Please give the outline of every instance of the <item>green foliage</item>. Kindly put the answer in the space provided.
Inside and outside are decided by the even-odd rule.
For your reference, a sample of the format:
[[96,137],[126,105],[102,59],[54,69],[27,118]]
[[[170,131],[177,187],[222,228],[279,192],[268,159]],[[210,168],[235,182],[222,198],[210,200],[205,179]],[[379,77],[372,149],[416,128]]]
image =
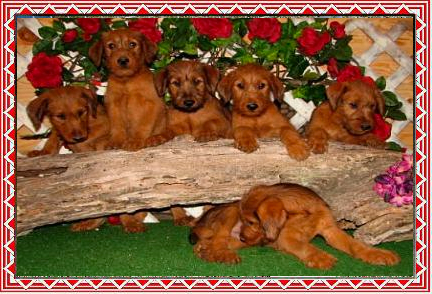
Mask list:
[[376,85],[380,90],[384,90],[386,87],[386,81],[384,77],[382,76],[380,77],[375,81]]
[[386,149],[389,150],[401,152],[403,151],[403,149],[398,143],[391,141],[392,142],[387,142],[386,145]]

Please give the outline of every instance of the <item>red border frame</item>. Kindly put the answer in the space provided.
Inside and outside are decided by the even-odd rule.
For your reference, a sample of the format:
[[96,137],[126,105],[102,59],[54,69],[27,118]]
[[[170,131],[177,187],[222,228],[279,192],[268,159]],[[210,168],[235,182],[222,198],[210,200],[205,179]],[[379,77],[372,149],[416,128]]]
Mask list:
[[[2,110],[1,121],[2,139],[1,143],[2,163],[1,177],[2,181],[1,234],[1,291],[47,291],[51,290],[59,292],[71,290],[78,291],[87,291],[91,290],[106,291],[202,291],[210,290],[217,291],[294,291],[309,290],[322,292],[327,290],[340,291],[389,291],[430,292],[430,273],[429,269],[430,255],[430,234],[428,221],[429,213],[429,186],[430,158],[428,157],[430,145],[429,91],[430,85],[429,55],[427,49],[430,45],[430,29],[428,25],[430,18],[430,1],[406,1],[402,4],[395,1],[384,1],[379,4],[374,1],[359,1],[348,4],[343,1],[323,1],[309,0],[307,4],[300,1],[292,2],[270,1],[251,1],[214,3],[198,0],[193,5],[183,1],[147,1],[146,5],[136,1],[130,1],[120,4],[110,1],[99,1],[99,4],[93,4],[89,1],[81,1],[71,5],[69,1],[31,1],[1,1],[1,21],[4,26],[1,33],[1,41],[3,46],[1,78],[2,85],[1,102]],[[208,278],[116,279],[38,278],[16,279],[15,254],[15,178],[14,169],[16,157],[15,148],[15,56],[15,15],[48,14],[130,14],[147,15],[170,14],[302,14],[306,15],[319,14],[376,14],[415,14],[416,37],[415,41],[416,59],[415,67],[416,75],[416,120],[415,124],[416,166],[416,249],[415,278],[394,279],[386,278],[373,279],[319,278],[282,278],[258,279],[242,278],[230,279],[226,278],[216,279]]]

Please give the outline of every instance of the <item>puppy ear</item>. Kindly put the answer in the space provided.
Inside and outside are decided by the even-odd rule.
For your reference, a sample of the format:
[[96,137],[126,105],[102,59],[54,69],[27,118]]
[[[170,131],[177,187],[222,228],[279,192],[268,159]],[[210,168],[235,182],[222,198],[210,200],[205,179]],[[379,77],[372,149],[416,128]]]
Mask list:
[[157,73],[154,77],[154,82],[156,90],[159,96],[162,97],[165,95],[167,89],[168,79],[168,70],[165,68]]
[[265,235],[268,240],[273,241],[277,239],[282,228],[287,218],[287,214],[284,208],[282,201],[274,197],[270,197],[261,202],[257,210],[257,215],[260,220],[261,224],[264,229]]
[[157,51],[157,45],[153,42],[149,40],[143,35],[142,38],[142,47],[145,63],[148,65],[152,63],[156,57]]
[[326,89],[326,91],[327,97],[329,101],[331,107],[334,111],[336,109],[339,101],[339,99],[345,91],[346,90],[346,86],[344,83],[336,82],[332,84]]
[[43,119],[46,114],[49,102],[50,95],[49,92],[45,92],[29,103],[26,109],[28,115],[36,131],[40,129]]
[[217,91],[220,95],[220,97],[224,104],[228,103],[232,98],[232,90],[234,79],[234,75],[233,73],[229,73],[229,74],[222,78],[222,79],[217,86]]
[[379,113],[383,116],[385,112],[385,101],[383,96],[380,90],[378,88],[376,89],[375,90],[374,94],[377,104],[377,109]]
[[285,89],[283,84],[274,74],[270,73],[270,85],[273,95],[275,99],[282,103],[283,102],[284,94]]
[[86,99],[91,111],[91,114],[95,119],[97,115],[97,108],[98,104],[97,97],[96,93],[92,90],[86,88],[82,88],[82,96]]
[[203,67],[206,78],[206,86],[208,90],[211,94],[214,94],[216,90],[218,82],[219,82],[219,70],[212,66],[205,64]]
[[103,52],[103,42],[104,41],[100,40],[99,41],[93,44],[89,49],[89,57],[97,67],[100,66],[102,58]]

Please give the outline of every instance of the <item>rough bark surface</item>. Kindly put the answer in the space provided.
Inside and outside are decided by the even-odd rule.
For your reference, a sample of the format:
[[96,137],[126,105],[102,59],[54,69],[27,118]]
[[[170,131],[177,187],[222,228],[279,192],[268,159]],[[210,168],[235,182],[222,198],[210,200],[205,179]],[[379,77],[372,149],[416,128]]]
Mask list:
[[281,142],[272,140],[260,141],[260,149],[250,155],[233,148],[231,140],[222,140],[206,143],[196,143],[187,138],[182,138],[157,147],[145,149],[137,152],[109,151],[28,158],[19,158],[17,164],[17,230],[19,234],[44,225],[143,209],[168,207],[172,205],[193,205],[207,203],[222,203],[237,200],[254,185],[287,182],[299,183],[315,190],[327,201],[342,227],[356,229],[355,236],[373,245],[385,241],[409,239],[413,237],[413,206],[397,208],[382,201],[372,190],[373,178],[384,171],[392,164],[400,159],[400,153],[341,144],[331,144],[328,153],[323,155],[313,155],[304,162],[298,162],[290,158]]

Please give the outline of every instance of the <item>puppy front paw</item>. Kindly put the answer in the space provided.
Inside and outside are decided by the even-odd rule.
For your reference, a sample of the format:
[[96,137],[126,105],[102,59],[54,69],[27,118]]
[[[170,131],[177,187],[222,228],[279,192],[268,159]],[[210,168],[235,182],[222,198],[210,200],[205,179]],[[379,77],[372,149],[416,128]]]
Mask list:
[[184,216],[186,217],[178,218],[173,220],[174,224],[174,225],[179,226],[191,226],[195,220],[195,218],[191,216]]
[[234,142],[236,148],[246,153],[250,153],[258,149],[259,146],[257,140],[253,138],[243,138],[241,139],[235,140],[235,144]]
[[214,141],[218,139],[219,137],[217,133],[213,131],[201,131],[194,137],[195,141],[200,142],[205,142]]
[[70,229],[74,232],[87,231],[94,230],[100,227],[105,221],[105,219],[103,218],[99,218],[95,219],[90,219],[77,222],[72,224]]
[[139,140],[135,140],[129,139],[124,143],[122,147],[124,150],[131,151],[137,151],[143,148],[144,146],[143,141]]
[[160,145],[170,140],[164,136],[159,134],[159,135],[150,136],[150,137],[146,139],[144,143],[144,147],[152,147]]
[[325,252],[320,252],[311,255],[307,257],[304,261],[305,265],[312,268],[321,269],[329,269],[333,267],[337,260],[335,257]]
[[328,142],[325,140],[314,138],[313,137],[308,139],[308,144],[313,153],[318,154],[322,154],[327,152],[328,146]]
[[368,251],[363,255],[359,258],[365,262],[376,265],[380,265],[389,266],[398,264],[400,261],[400,257],[396,253],[389,250],[379,249],[375,248],[369,251]]
[[30,151],[27,155],[29,157],[36,157],[50,154],[49,152],[42,150],[32,150],[34,151]]
[[381,140],[378,138],[374,136],[371,136],[367,138],[365,142],[365,145],[370,147],[380,149],[384,149],[386,146],[386,142]]
[[127,233],[139,233],[144,232],[146,231],[146,227],[143,223],[137,222],[129,222],[131,223],[123,224],[123,230]]
[[294,144],[287,146],[287,150],[290,157],[298,161],[302,161],[308,158],[310,154],[310,150],[308,145],[303,141],[300,141],[295,144]]

